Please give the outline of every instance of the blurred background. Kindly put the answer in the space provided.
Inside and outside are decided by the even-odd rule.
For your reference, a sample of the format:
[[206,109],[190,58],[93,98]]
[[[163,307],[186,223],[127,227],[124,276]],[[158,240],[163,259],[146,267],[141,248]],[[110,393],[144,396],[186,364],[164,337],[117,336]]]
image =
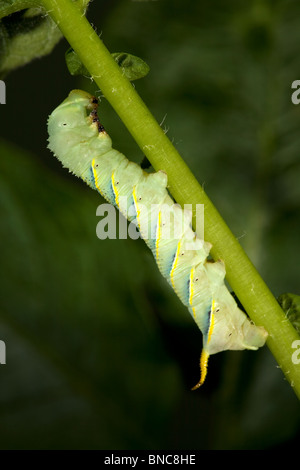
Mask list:
[[[0,449],[252,449],[293,448],[300,436],[299,403],[266,346],[257,352],[225,352],[211,357],[206,384],[196,392],[189,391],[199,378],[198,363],[202,345],[201,334],[189,314],[160,275],[150,252],[141,240],[99,240],[96,236],[96,209],[103,199],[63,169],[47,148],[47,117],[74,87],[101,94],[89,79],[70,77],[63,56],[70,45],[63,39],[50,54],[6,75],[7,104],[0,107],[1,132],[0,149],[0,225],[1,247],[0,280],[0,339],[6,342],[8,364],[0,366]],[[207,192],[275,295],[287,292],[299,294],[300,260],[299,244],[300,198],[300,107],[291,102],[292,82],[300,78],[300,3],[292,0],[215,1],[133,0],[93,0],[87,16],[111,52],[128,52],[143,58],[150,67],[149,75],[133,84]],[[141,162],[143,155],[109,104],[102,98],[99,110],[100,119],[111,136],[115,147],[135,162]]]

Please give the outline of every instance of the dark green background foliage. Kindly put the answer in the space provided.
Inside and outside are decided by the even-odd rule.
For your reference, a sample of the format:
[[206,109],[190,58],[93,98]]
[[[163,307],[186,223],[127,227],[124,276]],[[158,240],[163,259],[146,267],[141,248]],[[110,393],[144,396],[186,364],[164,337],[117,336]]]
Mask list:
[[[0,213],[1,229],[0,337],[7,345],[7,365],[0,366],[0,448],[192,449],[289,447],[299,438],[299,412],[297,399],[266,347],[257,352],[227,352],[211,357],[207,383],[196,392],[189,391],[199,378],[198,359],[201,349],[201,335],[189,315],[159,273],[150,253],[141,240],[98,240],[96,236],[96,208],[103,200],[80,181],[67,173],[46,148],[46,119],[73,87],[97,91],[90,80],[69,76],[63,58],[69,44],[63,39],[51,55],[6,75],[7,104],[1,106]],[[99,1],[91,3],[88,15],[110,51],[121,50],[142,57],[151,67],[149,75],[134,85],[200,181],[276,296],[284,292],[299,293],[300,147],[300,108],[291,103],[291,83],[300,77],[300,2],[284,0],[242,2],[234,0],[202,1]],[[100,110],[101,121],[112,137],[115,147],[135,161],[141,161],[143,156],[109,105],[102,99]]]

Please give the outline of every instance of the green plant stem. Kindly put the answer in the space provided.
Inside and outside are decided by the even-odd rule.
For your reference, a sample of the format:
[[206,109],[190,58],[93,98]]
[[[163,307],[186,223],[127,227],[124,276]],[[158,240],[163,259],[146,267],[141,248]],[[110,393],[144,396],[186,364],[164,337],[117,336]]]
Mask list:
[[40,0],[41,5],[47,10],[94,79],[106,98],[111,104],[155,169],[165,171],[168,175],[170,192],[179,204],[204,204],[205,224],[205,239],[213,244],[212,255],[215,259],[221,258],[225,262],[228,281],[235,292],[252,320],[258,325],[263,325],[269,334],[267,343],[282,370],[300,399],[300,365],[292,363],[292,343],[300,337],[286,317],[276,300],[230,230],[174,147],[128,80],[123,76],[120,69],[92,27],[71,0]]

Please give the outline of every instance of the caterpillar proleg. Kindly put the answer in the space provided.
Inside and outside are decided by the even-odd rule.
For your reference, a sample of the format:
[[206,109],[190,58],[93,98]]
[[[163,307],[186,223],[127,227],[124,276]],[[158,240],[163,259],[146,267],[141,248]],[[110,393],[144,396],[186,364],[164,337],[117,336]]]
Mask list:
[[96,190],[109,202],[119,209],[126,217],[137,225],[142,237],[152,252],[160,271],[191,314],[203,334],[203,347],[200,359],[200,379],[194,389],[202,385],[207,373],[207,364],[209,356],[224,350],[259,349],[265,342],[267,334],[263,327],[254,325],[239,308],[224,283],[225,267],[222,261],[212,262],[207,260],[212,244],[198,238],[191,228],[191,214],[187,216],[185,212],[176,204],[167,191],[167,175],[163,172],[147,173],[137,164],[129,161],[126,157],[112,147],[111,139],[100,123],[97,112],[98,100],[86,92],[75,89],[51,114],[48,121],[49,147],[62,164]]

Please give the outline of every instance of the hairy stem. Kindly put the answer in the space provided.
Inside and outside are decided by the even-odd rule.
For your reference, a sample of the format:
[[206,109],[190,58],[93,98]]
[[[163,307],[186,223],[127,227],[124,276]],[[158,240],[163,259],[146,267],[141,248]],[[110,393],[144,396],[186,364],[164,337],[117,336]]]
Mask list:
[[41,5],[47,10],[94,79],[106,98],[111,104],[155,169],[164,171],[168,174],[169,188],[175,200],[182,205],[187,204],[204,204],[205,224],[205,239],[213,244],[212,255],[215,259],[221,258],[225,262],[228,281],[235,292],[252,320],[258,325],[263,325],[269,334],[267,343],[290,384],[300,399],[300,365],[293,363],[293,342],[299,338],[297,332],[286,318],[283,311],[236,239],[181,157],[130,83],[122,74],[120,69],[92,27],[71,0],[39,0]]

